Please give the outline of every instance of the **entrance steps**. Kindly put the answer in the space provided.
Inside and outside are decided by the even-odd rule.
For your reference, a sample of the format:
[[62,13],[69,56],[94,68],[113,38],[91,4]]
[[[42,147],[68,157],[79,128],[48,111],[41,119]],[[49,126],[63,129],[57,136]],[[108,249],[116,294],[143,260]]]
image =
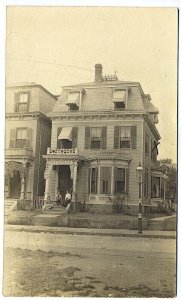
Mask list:
[[10,209],[13,205],[13,204],[17,202],[18,199],[8,198],[6,199],[4,199],[4,215],[8,215],[10,213]]
[[44,211],[44,214],[55,215],[69,214],[68,213],[68,209],[66,209],[66,207],[55,204],[54,204],[53,208],[49,209]]

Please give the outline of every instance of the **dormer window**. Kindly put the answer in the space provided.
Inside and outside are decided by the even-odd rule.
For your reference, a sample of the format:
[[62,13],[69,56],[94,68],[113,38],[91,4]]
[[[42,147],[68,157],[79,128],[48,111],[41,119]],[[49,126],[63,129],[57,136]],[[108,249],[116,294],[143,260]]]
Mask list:
[[70,111],[74,111],[79,110],[80,104],[80,92],[69,92],[67,102],[66,100],[66,105],[67,105]]
[[123,89],[119,89],[121,90],[115,90],[113,91],[113,95],[114,109],[116,110],[120,110],[125,109],[126,105],[126,97],[127,91]]

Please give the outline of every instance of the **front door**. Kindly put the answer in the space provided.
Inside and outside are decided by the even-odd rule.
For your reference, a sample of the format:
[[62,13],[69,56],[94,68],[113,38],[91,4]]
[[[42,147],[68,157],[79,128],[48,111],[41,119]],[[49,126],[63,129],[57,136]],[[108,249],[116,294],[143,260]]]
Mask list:
[[71,174],[70,167],[69,165],[61,165],[63,166],[59,166],[58,179],[58,189],[64,200],[66,191],[72,192],[72,186],[73,182],[71,178]]
[[10,179],[10,197],[13,198],[18,199],[20,198],[21,188],[21,181],[19,172],[16,170],[14,170],[13,175]]

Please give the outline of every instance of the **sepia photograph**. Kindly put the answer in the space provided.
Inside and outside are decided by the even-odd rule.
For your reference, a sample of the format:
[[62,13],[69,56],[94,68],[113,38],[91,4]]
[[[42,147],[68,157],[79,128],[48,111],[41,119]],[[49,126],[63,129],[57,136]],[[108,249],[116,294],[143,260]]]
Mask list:
[[178,7],[72,6],[40,6],[6,5],[5,104],[4,185],[3,276],[2,293],[4,297],[99,297],[122,298],[172,298],[177,296],[177,120]]

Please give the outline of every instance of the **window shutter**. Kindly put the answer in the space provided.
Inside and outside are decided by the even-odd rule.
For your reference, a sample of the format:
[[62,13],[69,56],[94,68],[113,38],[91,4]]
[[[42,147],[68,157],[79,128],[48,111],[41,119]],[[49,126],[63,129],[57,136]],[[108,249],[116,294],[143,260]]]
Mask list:
[[90,143],[91,145],[90,140],[90,127],[85,127],[85,149],[90,149]]
[[78,127],[73,127],[72,136],[72,147],[73,149],[77,148],[77,141],[78,131]]
[[32,142],[32,129],[31,128],[27,128],[27,133],[26,146],[29,150],[30,149],[32,145],[31,146]]
[[15,148],[16,133],[16,128],[12,128],[14,129],[10,129],[10,137],[9,144],[9,148]]
[[131,147],[132,149],[136,149],[137,137],[137,127],[135,126],[131,126]]
[[129,168],[125,169],[126,175],[125,173],[126,179],[126,193],[128,196],[129,192],[129,169],[127,169]]
[[61,132],[62,128],[60,127],[58,127],[57,130],[57,148],[61,148],[61,140],[58,140],[58,137]]
[[114,149],[119,149],[119,126],[114,126]]
[[107,128],[105,125],[103,128],[102,126],[101,137],[101,147],[102,149],[106,149],[107,143]]
[[91,168],[87,169],[88,171],[88,192],[90,195],[91,191]]
[[95,193],[97,194],[98,178],[98,169],[96,166],[95,171]]
[[17,112],[18,111],[18,107],[19,95],[21,93],[15,93],[14,96],[14,111]]

